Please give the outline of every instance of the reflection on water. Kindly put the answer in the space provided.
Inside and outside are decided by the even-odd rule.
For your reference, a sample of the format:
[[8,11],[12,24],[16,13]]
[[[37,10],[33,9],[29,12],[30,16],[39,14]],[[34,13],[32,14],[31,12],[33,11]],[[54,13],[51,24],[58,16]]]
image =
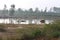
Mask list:
[[[11,23],[11,20],[7,19],[0,19],[0,23],[5,23],[6,24]],[[40,23],[41,20],[32,20],[32,24],[41,24],[41,21]],[[29,24],[29,20],[26,20],[23,22],[20,21],[19,24]],[[54,21],[52,20],[45,20],[45,23],[48,24]],[[18,24],[17,20],[16,19],[12,19],[12,21],[14,24]]]

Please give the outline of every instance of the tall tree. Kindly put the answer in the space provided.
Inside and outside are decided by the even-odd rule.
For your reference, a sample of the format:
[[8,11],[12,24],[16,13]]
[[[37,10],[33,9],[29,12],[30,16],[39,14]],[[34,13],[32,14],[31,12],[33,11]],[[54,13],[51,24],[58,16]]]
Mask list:
[[8,16],[8,12],[6,4],[5,3],[2,13],[4,17]]
[[6,9],[7,7],[5,3],[3,10],[3,12],[1,13],[5,14],[6,13]]
[[22,13],[24,11],[20,8],[18,8],[18,12]]
[[14,23],[13,22],[12,18],[13,19],[12,17],[14,16],[15,10],[15,6],[16,5],[12,4],[10,10],[9,11],[9,15],[11,18],[9,18],[10,23]]
[[13,5],[15,4],[11,5],[11,7],[9,11],[9,13],[10,11],[9,16],[13,16],[15,11],[15,5]]
[[7,7],[5,3],[4,8],[5,10]]
[[5,3],[2,13],[4,18],[4,24],[5,22],[5,17],[8,15],[6,15],[8,11],[9,10],[6,10],[7,7]]
[[35,13],[39,12],[39,9],[37,7],[35,10]]
[[30,13],[33,13],[33,9],[31,7],[29,10]]
[[47,12],[47,6],[44,11],[45,12]]

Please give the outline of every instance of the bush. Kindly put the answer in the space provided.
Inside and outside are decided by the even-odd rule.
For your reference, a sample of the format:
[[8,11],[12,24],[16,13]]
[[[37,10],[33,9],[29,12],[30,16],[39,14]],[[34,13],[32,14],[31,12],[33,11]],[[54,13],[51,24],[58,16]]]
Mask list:
[[41,31],[38,29],[36,29],[36,30],[31,33],[33,33],[35,37],[40,36],[41,36]]
[[21,40],[32,40],[37,37],[42,35],[41,34],[40,28],[28,28],[28,31],[26,28],[21,38]]
[[57,37],[55,38],[60,37],[60,22],[59,24],[60,20],[59,22],[55,21],[57,22],[53,22],[52,24],[46,24],[44,27],[43,32],[44,36],[51,37],[49,38],[53,37]]
[[51,33],[51,36],[54,38],[59,38],[60,36],[60,32],[56,31],[58,32],[55,32]]
[[23,37],[22,35],[21,40],[33,40],[33,37],[32,36],[27,34],[23,34]]

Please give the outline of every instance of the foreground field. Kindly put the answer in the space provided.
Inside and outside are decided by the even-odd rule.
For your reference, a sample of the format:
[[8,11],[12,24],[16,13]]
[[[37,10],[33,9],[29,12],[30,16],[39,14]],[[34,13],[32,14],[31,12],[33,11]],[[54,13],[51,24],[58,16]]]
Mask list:
[[43,26],[43,25],[38,24],[40,25],[32,24],[27,25],[21,24],[0,24],[0,31],[1,29],[0,34],[0,39],[3,40],[18,40],[19,39],[20,40],[21,36],[26,33],[29,33],[27,34],[31,33],[31,31],[36,29],[37,28],[41,28],[42,30]]
[[60,22],[55,22],[57,23],[47,24],[38,24],[40,25],[34,24],[30,24],[26,25],[22,24],[0,24],[0,40],[60,40]]

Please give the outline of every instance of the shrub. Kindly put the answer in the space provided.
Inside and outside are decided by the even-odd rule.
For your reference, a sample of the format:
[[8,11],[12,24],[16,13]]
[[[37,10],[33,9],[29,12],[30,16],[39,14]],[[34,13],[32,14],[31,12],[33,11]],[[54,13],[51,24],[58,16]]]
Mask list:
[[49,38],[53,37],[57,37],[55,38],[60,37],[60,20],[59,22],[55,21],[57,22],[53,22],[52,24],[46,24],[43,29],[43,32],[44,36],[51,37]]
[[26,28],[21,38],[21,40],[32,40],[37,37],[42,35],[41,34],[40,28],[28,28],[27,30]]
[[41,31],[38,29],[36,29],[36,30],[31,33],[33,33],[35,37],[40,36],[41,36]]
[[60,36],[60,32],[58,31],[51,33],[51,36],[54,38],[59,38]]

